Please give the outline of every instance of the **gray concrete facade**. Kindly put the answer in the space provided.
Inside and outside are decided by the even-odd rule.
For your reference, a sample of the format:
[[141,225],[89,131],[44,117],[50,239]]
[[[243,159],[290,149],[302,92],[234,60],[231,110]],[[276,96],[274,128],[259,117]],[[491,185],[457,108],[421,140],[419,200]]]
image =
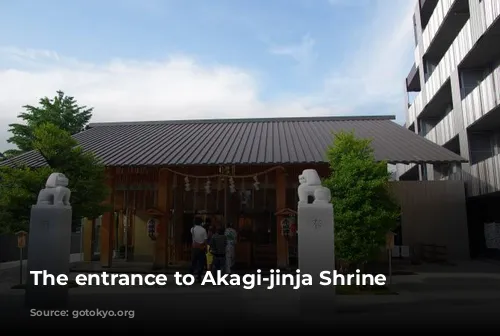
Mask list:
[[409,165],[397,165],[398,179],[405,180],[435,180],[460,179],[466,182],[468,197],[478,196],[500,191],[500,93],[497,87],[500,80],[500,0],[418,0],[415,5],[414,19],[415,49],[415,63],[405,81],[406,96],[415,95],[414,100],[407,99],[407,128],[435,143],[448,149],[469,161],[460,165],[444,164]]

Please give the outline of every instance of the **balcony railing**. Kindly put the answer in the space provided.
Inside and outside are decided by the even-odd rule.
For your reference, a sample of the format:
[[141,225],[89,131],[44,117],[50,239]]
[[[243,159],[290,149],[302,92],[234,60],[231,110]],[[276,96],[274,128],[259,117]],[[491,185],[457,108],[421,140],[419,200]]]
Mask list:
[[453,5],[456,0],[440,0],[437,4],[425,29],[423,32],[423,47],[424,53],[427,51],[432,41],[441,27],[446,17]]
[[424,137],[441,146],[445,144],[449,141],[456,135],[456,131],[454,123],[454,112],[450,111],[435,127],[431,129],[429,133]]
[[470,175],[465,176],[464,173],[463,179],[467,181],[468,196],[477,196],[499,191],[500,191],[500,155],[496,155],[492,157],[470,166]]
[[470,93],[462,101],[462,112],[464,123],[464,127],[468,127],[484,115],[497,106],[500,101],[500,93],[496,89],[495,82],[499,83],[500,67],[499,67],[489,75]]
[[500,1],[496,0],[483,0],[482,3],[482,8],[484,15],[484,24],[483,26],[484,30],[488,29],[495,20],[499,17],[500,13]]
[[470,20],[469,19],[455,39],[450,47],[441,60],[426,84],[426,100],[428,103],[432,99],[442,86],[448,79],[452,71],[456,69],[458,65],[464,58],[471,49],[473,45]]
[[[459,168],[458,171],[440,177],[439,180],[463,180],[467,185],[467,196],[469,197],[478,196],[500,191],[500,154],[499,154],[470,166],[470,173],[466,173]],[[397,166],[397,173],[399,177],[416,165],[413,164],[407,165],[399,164]]]
[[467,186],[467,196],[469,197],[478,196],[500,191],[500,154],[498,154],[470,166],[470,173],[466,173],[460,169],[456,172],[441,177],[440,180],[463,180]]
[[409,108],[409,116],[408,125],[410,125],[414,122],[416,121],[417,115],[423,108],[423,97],[421,93],[419,93],[415,98],[413,102]]
[[499,180],[500,176],[498,171],[500,163],[500,157],[498,156],[493,157],[470,166],[470,173],[467,173],[461,170],[440,177],[439,180],[463,180],[467,187],[466,192],[468,197],[479,196],[498,191],[500,190]]
[[[424,106],[424,98],[421,98],[423,92],[425,92],[425,104],[432,100],[432,99],[442,86],[448,79],[452,71],[457,68],[458,65],[472,48],[473,44],[471,32],[471,24],[469,19],[457,36],[448,50],[429,78],[425,85],[425,90],[420,92],[415,99],[415,103],[419,98],[421,103],[420,106],[415,106],[413,111],[409,114],[415,113],[415,118],[419,116]],[[412,108],[415,104],[414,102],[410,108]]]
[[[425,85],[425,89],[420,92],[415,99],[414,103],[409,108],[409,116],[415,116],[413,120],[409,122],[410,125],[420,114],[425,105],[432,99],[441,87],[448,79],[452,71],[455,70],[469,52],[476,41],[473,37],[470,18],[461,30]],[[481,23],[483,27],[482,32],[486,31],[490,27],[492,23],[496,21],[500,15],[500,1],[496,0],[483,0],[481,3],[481,9],[484,14],[484,18]],[[418,50],[418,46],[415,50],[416,63],[417,67],[421,60],[417,60]],[[423,92],[425,92],[425,97],[421,97]],[[478,38],[480,35],[474,34]]]

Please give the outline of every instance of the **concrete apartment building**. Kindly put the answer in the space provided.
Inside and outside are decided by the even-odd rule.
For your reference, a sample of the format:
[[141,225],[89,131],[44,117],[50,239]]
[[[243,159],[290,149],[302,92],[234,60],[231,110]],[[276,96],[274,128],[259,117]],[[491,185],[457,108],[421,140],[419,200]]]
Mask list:
[[472,255],[492,254],[485,246],[484,223],[491,221],[500,222],[500,19],[500,0],[417,0],[413,17],[415,52],[415,61],[405,81],[406,101],[406,127],[425,138],[458,154],[469,162],[460,164],[397,165],[397,175],[400,180],[464,180],[466,193],[470,246]]

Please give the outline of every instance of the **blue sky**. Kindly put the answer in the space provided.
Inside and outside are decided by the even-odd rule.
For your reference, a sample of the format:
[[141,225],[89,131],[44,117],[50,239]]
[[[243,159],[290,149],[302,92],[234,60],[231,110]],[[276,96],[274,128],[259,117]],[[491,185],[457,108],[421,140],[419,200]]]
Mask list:
[[411,15],[415,0],[120,0],[75,0],[71,1],[53,0],[0,0],[0,132],[0,150],[5,149],[7,124],[14,121],[23,104],[35,104],[40,97],[54,95],[59,88],[83,104],[95,107],[93,121],[144,120],[270,116],[368,115],[395,114],[401,123],[404,117],[403,82],[413,62],[413,47]]

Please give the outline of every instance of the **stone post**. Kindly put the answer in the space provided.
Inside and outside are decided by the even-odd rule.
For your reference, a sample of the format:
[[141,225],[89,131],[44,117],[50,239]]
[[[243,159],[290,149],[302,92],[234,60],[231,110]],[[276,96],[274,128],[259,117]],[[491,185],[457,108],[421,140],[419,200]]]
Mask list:
[[52,286],[34,285],[34,276],[29,273],[33,271],[44,271],[55,276],[62,274],[69,275],[71,238],[72,208],[69,202],[71,193],[67,186],[69,180],[61,173],[52,173],[46,183],[46,188],[41,190],[38,196],[37,204],[33,205],[31,211],[29,238],[28,273],[26,287],[25,304],[31,308],[61,308],[66,306],[68,297],[68,286]]
[[[334,272],[335,266],[334,233],[334,218],[330,190],[322,185],[319,177],[316,171],[312,169],[306,169],[299,177],[298,195],[299,199],[298,208],[298,254],[299,268],[302,274],[310,274],[313,279],[313,286],[303,287],[300,290],[301,310],[304,312],[313,313],[318,309],[324,312],[329,307],[334,307],[335,287],[319,285],[321,272],[326,271]],[[313,201],[309,202],[311,197]]]

